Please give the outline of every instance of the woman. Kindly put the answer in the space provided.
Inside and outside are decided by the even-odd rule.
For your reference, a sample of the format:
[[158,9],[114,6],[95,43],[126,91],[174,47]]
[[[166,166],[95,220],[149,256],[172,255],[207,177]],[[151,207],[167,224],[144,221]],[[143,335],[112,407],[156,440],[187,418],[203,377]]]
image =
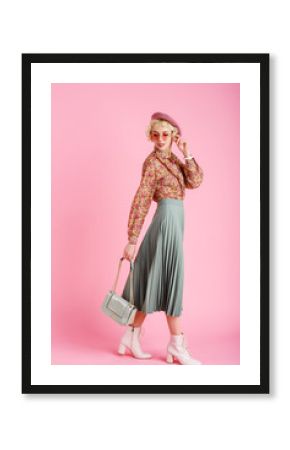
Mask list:
[[[189,152],[187,143],[181,140],[181,129],[175,120],[165,113],[157,112],[151,116],[150,123],[146,133],[149,140],[154,143],[154,148],[144,161],[142,169],[142,176],[140,184],[132,202],[128,222],[128,243],[124,250],[123,257],[129,260],[133,260],[137,241],[152,200],[158,203],[155,214],[141,244],[137,255],[134,261],[133,280],[133,288],[135,305],[138,310],[135,316],[133,324],[128,326],[121,340],[118,350],[119,354],[125,354],[127,348],[137,358],[150,358],[151,354],[143,352],[140,342],[141,327],[147,314],[156,311],[164,311],[171,336],[167,349],[167,362],[172,363],[176,359],[182,364],[202,364],[197,360],[192,358],[187,348],[181,322],[184,268],[183,255],[184,213],[183,201],[186,188],[190,189],[197,188],[203,180],[203,171]],[[172,151],[172,145],[174,141],[183,155],[185,163],[181,162]],[[130,283],[128,274],[122,296],[129,301]]]

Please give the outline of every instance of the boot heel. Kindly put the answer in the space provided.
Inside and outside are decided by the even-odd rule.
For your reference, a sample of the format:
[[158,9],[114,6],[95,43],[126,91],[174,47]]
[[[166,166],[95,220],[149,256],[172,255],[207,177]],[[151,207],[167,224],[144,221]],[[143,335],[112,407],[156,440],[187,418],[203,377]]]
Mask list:
[[124,344],[120,344],[118,349],[118,353],[122,355],[124,355],[126,352],[126,346]]
[[167,363],[173,363],[173,355],[169,353],[167,353],[167,358],[166,359]]

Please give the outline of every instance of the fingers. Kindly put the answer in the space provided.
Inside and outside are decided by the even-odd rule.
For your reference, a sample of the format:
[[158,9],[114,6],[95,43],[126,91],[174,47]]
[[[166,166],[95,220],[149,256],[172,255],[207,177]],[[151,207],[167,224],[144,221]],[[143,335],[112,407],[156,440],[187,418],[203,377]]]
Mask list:
[[123,256],[124,258],[128,260],[128,261],[133,260],[134,256],[134,254],[131,254],[125,251],[124,250]]
[[180,149],[186,148],[187,147],[187,143],[181,139],[182,138],[178,135],[176,136],[175,137],[175,141],[177,145]]
[[123,253],[123,257],[129,261],[132,260],[133,262],[136,249],[135,245],[128,243],[124,249]]

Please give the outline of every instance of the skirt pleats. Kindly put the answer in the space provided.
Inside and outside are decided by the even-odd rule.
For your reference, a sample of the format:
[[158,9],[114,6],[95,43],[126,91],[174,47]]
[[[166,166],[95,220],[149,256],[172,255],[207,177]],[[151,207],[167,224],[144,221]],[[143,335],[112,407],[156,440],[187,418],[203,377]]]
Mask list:
[[[137,254],[134,260],[133,283],[135,305],[137,309],[146,313],[151,313],[157,311],[164,311],[167,315],[180,316],[183,308],[182,304],[183,294],[184,270],[183,240],[184,232],[184,211],[183,200],[168,198],[164,198],[158,202],[155,213],[141,243]],[[121,296],[129,301],[130,295],[130,281],[128,276]]]

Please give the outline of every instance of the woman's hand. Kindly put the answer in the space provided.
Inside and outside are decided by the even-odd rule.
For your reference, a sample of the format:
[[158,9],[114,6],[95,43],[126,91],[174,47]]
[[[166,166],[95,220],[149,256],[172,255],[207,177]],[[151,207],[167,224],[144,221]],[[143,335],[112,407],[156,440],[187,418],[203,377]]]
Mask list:
[[130,261],[131,260],[133,260],[135,252],[136,246],[137,245],[133,244],[128,243],[124,249],[123,256],[126,259]]
[[174,140],[178,148],[183,154],[184,157],[188,157],[190,154],[188,149],[188,145],[187,142],[183,141],[182,140],[179,135],[176,135],[174,138]]

